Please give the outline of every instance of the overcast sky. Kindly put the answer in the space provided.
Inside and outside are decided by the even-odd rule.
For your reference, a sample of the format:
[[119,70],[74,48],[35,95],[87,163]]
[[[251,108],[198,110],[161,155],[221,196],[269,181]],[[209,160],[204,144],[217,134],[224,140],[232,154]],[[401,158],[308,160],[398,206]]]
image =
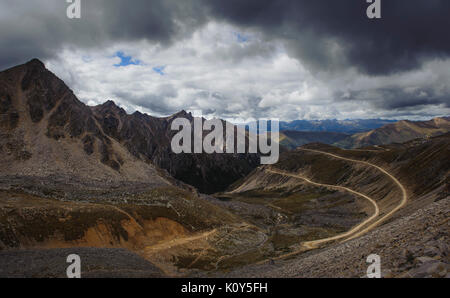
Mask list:
[[372,21],[366,17],[367,0],[155,0],[81,0],[81,19],[68,19],[66,15],[67,2],[60,0],[0,0],[0,70],[23,63],[33,58],[39,58],[73,90],[80,100],[90,105],[96,105],[110,99],[130,112],[137,110],[157,116],[170,115],[183,109],[189,111],[201,110],[206,117],[214,116],[234,121],[244,121],[254,118],[278,118],[282,120],[367,118],[424,119],[450,114],[450,0],[382,0],[382,19]]

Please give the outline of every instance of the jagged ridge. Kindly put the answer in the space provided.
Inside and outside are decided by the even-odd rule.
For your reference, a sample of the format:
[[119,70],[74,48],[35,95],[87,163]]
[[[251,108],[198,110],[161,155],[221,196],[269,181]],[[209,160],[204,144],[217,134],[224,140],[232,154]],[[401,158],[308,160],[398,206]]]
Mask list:
[[[210,193],[222,190],[233,182],[249,173],[259,162],[258,156],[245,154],[236,155],[230,154],[173,154],[170,147],[171,139],[175,132],[170,130],[171,122],[177,117],[184,117],[192,121],[192,116],[184,111],[167,118],[158,118],[137,112],[130,115],[111,101],[95,107],[89,107],[78,100],[72,91],[62,81],[45,68],[44,64],[35,58],[28,63],[0,72],[0,89],[1,111],[0,125],[9,142],[3,142],[3,151],[7,147],[14,147],[12,154],[16,156],[10,164],[22,159],[30,159],[33,154],[31,149],[37,145],[28,140],[30,134],[39,134],[44,130],[47,138],[62,143],[67,143],[83,149],[84,153],[91,159],[97,159],[103,164],[114,170],[119,176],[127,172],[126,168],[132,171],[129,165],[138,161],[154,165],[166,170],[175,178],[197,187],[202,192]],[[75,169],[80,176],[86,175],[81,170]],[[24,134],[23,138],[16,139],[20,132]],[[145,175],[138,175],[140,179],[145,179]],[[41,139],[40,143],[50,142]],[[80,158],[84,157],[78,152]]]

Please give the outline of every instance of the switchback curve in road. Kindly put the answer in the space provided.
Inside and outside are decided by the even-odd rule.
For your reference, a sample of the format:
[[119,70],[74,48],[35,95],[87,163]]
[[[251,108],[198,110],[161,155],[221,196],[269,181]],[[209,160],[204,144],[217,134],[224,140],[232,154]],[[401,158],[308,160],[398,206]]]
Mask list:
[[359,224],[348,231],[344,233],[331,237],[312,241],[304,242],[303,246],[310,249],[315,248],[320,244],[348,237],[355,233],[359,230],[365,225],[369,223],[377,217],[379,216],[379,207],[375,200],[366,195],[346,187],[340,186],[335,185],[325,184],[314,182],[307,178],[297,174],[293,174],[275,170],[271,169],[267,169],[266,171],[272,173],[285,176],[297,178],[301,179],[312,185],[316,186],[329,188],[344,191],[349,192],[356,195],[361,197],[369,201],[373,205],[374,209],[374,213],[368,218]]
[[405,187],[401,184],[397,178],[381,167],[371,163],[364,161],[352,159],[344,157],[331,153],[318,150],[303,148],[299,148],[299,150],[312,152],[320,154],[324,154],[333,158],[339,159],[352,162],[366,165],[375,168],[380,171],[391,179],[398,186],[402,193],[402,198],[399,204],[386,214],[379,219],[374,222],[363,230],[356,233],[346,240],[350,240],[360,236],[365,233],[369,231],[381,223],[389,218],[400,209],[406,205],[408,201],[408,195]]

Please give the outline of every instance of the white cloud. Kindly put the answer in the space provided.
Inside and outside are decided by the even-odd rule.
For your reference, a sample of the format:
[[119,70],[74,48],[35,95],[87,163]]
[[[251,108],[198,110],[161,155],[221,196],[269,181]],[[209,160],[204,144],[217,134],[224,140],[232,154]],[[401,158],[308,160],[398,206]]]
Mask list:
[[[183,109],[190,111],[201,110],[209,117],[215,116],[229,120],[259,118],[278,118],[284,120],[304,119],[400,117],[418,118],[435,115],[450,114],[449,108],[443,106],[442,101],[430,106],[402,109],[385,109],[382,104],[386,99],[380,89],[399,88],[423,98],[430,95],[427,89],[432,87],[435,92],[433,96],[444,96],[449,94],[450,76],[450,61],[432,61],[424,64],[422,69],[406,73],[375,77],[361,76],[355,69],[349,69],[340,74],[319,73],[313,74],[296,58],[290,57],[281,43],[275,41],[267,42],[256,32],[241,32],[239,28],[221,23],[211,22],[187,38],[179,40],[167,48],[146,41],[117,43],[108,48],[64,48],[56,58],[46,61],[47,66],[67,83],[81,100],[89,105],[100,104],[110,98],[130,112],[137,110],[157,116],[165,116]],[[141,61],[141,65],[115,66],[122,60],[114,55],[118,50]],[[152,68],[164,66],[164,76],[156,72]],[[236,32],[250,38],[244,42],[239,41]]]

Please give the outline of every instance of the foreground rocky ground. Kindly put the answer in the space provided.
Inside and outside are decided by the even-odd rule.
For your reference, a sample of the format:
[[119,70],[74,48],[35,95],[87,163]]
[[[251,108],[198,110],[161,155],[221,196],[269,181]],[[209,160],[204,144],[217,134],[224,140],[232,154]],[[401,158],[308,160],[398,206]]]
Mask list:
[[220,275],[227,277],[313,277],[365,277],[368,266],[366,259],[371,254],[378,254],[381,258],[382,277],[410,277],[414,278],[435,277],[450,278],[449,233],[450,197],[448,197],[423,208],[406,217],[398,219],[370,232],[366,235],[348,242],[335,244],[326,248],[306,253],[292,259],[250,266],[228,273]]
[[65,249],[33,250],[1,251],[0,255],[1,264],[0,269],[0,278],[66,278],[66,269],[70,264],[66,262],[68,256],[72,254],[76,254],[80,256],[81,262],[81,278],[143,278],[160,277],[163,275],[161,271],[149,262],[135,254],[125,249],[109,248],[67,248]]

